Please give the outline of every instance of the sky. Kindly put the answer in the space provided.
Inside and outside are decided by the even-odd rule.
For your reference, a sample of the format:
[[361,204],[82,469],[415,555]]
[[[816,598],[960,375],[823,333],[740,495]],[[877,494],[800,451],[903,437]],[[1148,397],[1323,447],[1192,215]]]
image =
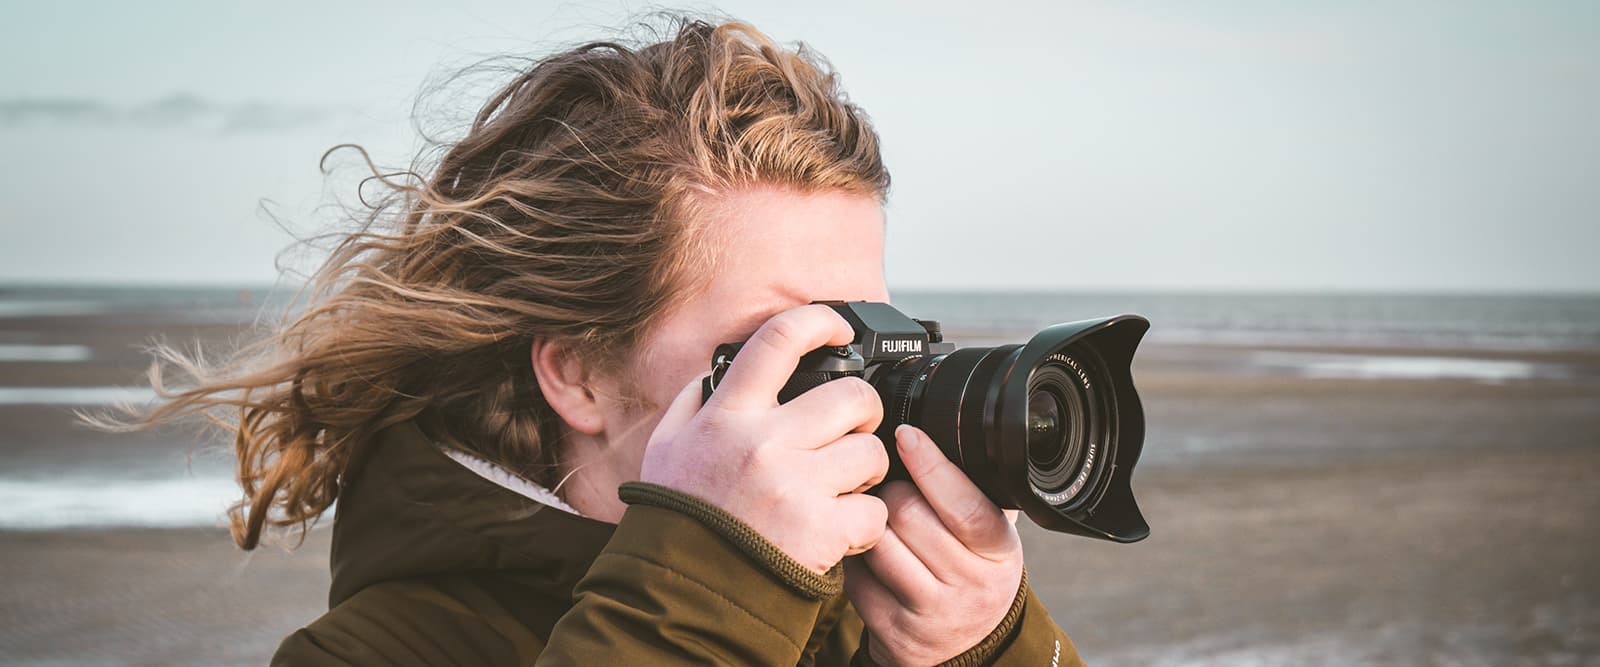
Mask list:
[[[828,58],[879,131],[892,175],[887,273],[891,289],[1600,292],[1600,3],[1586,2],[1172,2],[951,3],[767,2],[673,5],[743,18],[782,42],[802,41]],[[282,266],[303,271],[318,259],[314,250],[280,251],[338,221],[337,203],[354,201],[355,163],[347,153],[330,179],[317,169],[324,149],[359,142],[384,166],[405,166],[418,147],[412,107],[428,83],[486,55],[541,55],[571,43],[606,37],[653,5],[522,1],[517,2],[363,3],[282,2],[5,3],[0,15],[0,226],[0,282],[270,285]],[[482,98],[429,98],[426,127],[446,133],[463,125]]]

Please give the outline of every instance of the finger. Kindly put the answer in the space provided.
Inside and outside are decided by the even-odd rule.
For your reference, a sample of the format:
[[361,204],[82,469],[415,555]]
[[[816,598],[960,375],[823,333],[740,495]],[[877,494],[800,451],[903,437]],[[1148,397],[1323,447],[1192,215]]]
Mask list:
[[845,377],[826,382],[805,392],[778,408],[784,432],[794,435],[794,442],[815,442],[820,446],[846,433],[857,432],[870,433],[876,429],[882,418],[883,409],[882,400],[875,389],[866,381],[856,377]]
[[916,611],[926,604],[936,602],[944,585],[930,567],[918,558],[914,551],[908,547],[901,536],[892,528],[885,531],[884,535],[873,549],[863,554],[860,558],[870,565],[880,584],[889,589],[902,604],[912,611]]
[[848,494],[834,499],[837,504],[835,516],[843,517],[845,535],[849,547],[846,552],[847,556],[865,552],[875,547],[883,536],[887,523],[887,510],[881,500],[875,497],[863,494]]
[[878,494],[883,500],[889,512],[889,528],[929,571],[942,582],[941,572],[959,572],[974,557],[969,548],[954,535],[916,487],[909,482],[895,481],[885,485]]
[[829,487],[838,493],[858,493],[879,484],[887,474],[890,462],[888,454],[881,440],[871,433],[854,433],[841,438],[815,451],[812,468],[818,476],[830,483]]
[[702,387],[703,379],[710,373],[702,373],[684,387],[667,408],[653,430],[647,442],[651,444],[674,437],[695,416],[701,407]]
[[1014,525],[1016,524],[1020,513],[1019,510],[1011,509],[1003,510],[1003,512],[1010,523]]
[[911,425],[901,425],[895,432],[898,450],[912,480],[952,534],[973,552],[997,561],[1013,551],[1012,539],[1015,530],[995,504],[957,467],[953,464],[923,431]]
[[844,558],[844,587],[847,597],[858,613],[864,619],[883,617],[892,610],[908,608],[895,595],[893,591],[883,584],[871,567],[860,557]]
[[728,407],[755,407],[776,405],[776,395],[795,370],[799,360],[805,353],[826,345],[846,345],[854,339],[854,332],[846,321],[829,307],[815,304],[791,309],[778,314],[762,325],[744,345],[712,397]]

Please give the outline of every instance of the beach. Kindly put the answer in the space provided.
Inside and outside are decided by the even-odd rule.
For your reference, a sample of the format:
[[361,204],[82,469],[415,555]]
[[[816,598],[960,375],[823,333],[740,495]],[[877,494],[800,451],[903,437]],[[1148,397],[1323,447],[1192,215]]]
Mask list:
[[[1600,348],[1590,346],[1322,345],[1151,341],[1141,347],[1133,369],[1148,423],[1143,457],[1133,476],[1133,489],[1152,528],[1151,538],[1128,546],[1051,533],[1021,521],[1030,582],[1091,665],[1600,664],[1600,539],[1594,519],[1600,504]],[[44,399],[0,401],[0,497],[14,506],[0,532],[0,664],[263,664],[280,638],[326,611],[328,520],[292,552],[278,546],[240,553],[214,518],[228,494],[226,449],[180,430],[130,435],[100,434],[74,425],[71,410],[85,388],[127,385],[143,363],[134,344],[153,335],[223,341],[241,335],[240,324],[223,316],[175,321],[169,312],[0,317],[0,344],[32,347],[0,363],[0,382],[17,397],[25,389]],[[970,343],[1008,339],[1014,330],[950,328],[950,338]],[[40,491],[45,487],[90,500],[73,510]],[[129,493],[128,502],[92,503],[98,488],[115,500]],[[174,489],[168,502],[138,490]],[[43,508],[26,514],[14,507],[24,501]]]
[[1042,596],[1091,662],[1138,664],[1595,664],[1600,658],[1600,543],[1592,517],[1600,510],[1599,395],[1573,386],[1422,381],[1247,380],[1202,382],[1176,376],[1164,382],[1154,377],[1144,385],[1152,421],[1194,437],[1300,441],[1295,449],[1194,456],[1194,460],[1140,469],[1134,487],[1152,527],[1152,537],[1135,545],[1117,545],[1025,532],[1030,568]]

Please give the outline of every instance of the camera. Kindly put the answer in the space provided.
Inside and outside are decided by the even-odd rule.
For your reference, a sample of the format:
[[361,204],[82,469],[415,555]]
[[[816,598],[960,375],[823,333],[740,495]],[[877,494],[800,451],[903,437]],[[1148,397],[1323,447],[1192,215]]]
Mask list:
[[[783,403],[824,382],[853,375],[871,383],[883,402],[883,419],[876,434],[885,444],[892,464],[886,480],[908,478],[894,446],[893,430],[902,422],[922,428],[951,460],[1001,508],[1022,510],[1032,521],[1049,530],[1127,543],[1146,538],[1150,532],[1131,491],[1130,478],[1143,446],[1144,414],[1129,369],[1137,346],[1149,327],[1148,319],[1132,314],[1058,324],[1040,330],[1025,344],[959,348],[944,340],[938,322],[912,319],[886,303],[821,301],[844,317],[856,333],[852,344],[819,348],[804,355],[777,398]],[[713,351],[712,372],[703,382],[702,399],[709,399],[743,345],[727,342]]]

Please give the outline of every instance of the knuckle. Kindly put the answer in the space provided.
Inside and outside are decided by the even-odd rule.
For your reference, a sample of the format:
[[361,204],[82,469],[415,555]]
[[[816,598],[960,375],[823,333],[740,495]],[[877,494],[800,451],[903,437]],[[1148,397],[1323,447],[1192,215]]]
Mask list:
[[783,313],[774,317],[762,326],[752,338],[752,342],[765,349],[772,350],[787,350],[799,347],[799,341],[803,339],[803,329],[800,322],[790,313]]
[[860,412],[863,430],[870,430],[875,429],[882,418],[883,406],[880,398],[876,390],[870,383],[859,377],[847,377],[841,379],[840,383],[848,393],[851,406]]
[[716,400],[708,403],[699,410],[686,428],[691,429],[705,437],[715,436],[717,432],[723,429],[725,424],[736,418],[736,412],[727,408]]
[[730,466],[737,473],[744,476],[754,475],[759,472],[763,466],[762,458],[759,454],[759,449],[754,447],[734,449],[727,454]]
[[983,553],[987,560],[1005,560],[1013,545],[1013,528],[1008,521],[998,521],[983,512],[968,518],[957,531],[975,552]]
[[922,480],[936,475],[943,466],[952,465],[941,449],[937,456],[932,455],[919,457],[921,459],[915,463],[915,470],[909,469],[912,464],[908,464],[908,471],[915,479]]
[[887,448],[875,435],[864,434],[864,447],[868,448],[868,454],[871,458],[873,471],[878,479],[888,474],[891,463]]
[[887,511],[881,503],[862,503],[860,509],[855,512],[856,516],[849,518],[846,523],[852,526],[853,535],[851,537],[852,546],[870,547],[876,545],[883,537],[887,529]]
[[864,406],[868,404],[877,405],[881,407],[877,392],[870,383],[860,377],[848,376],[840,380],[849,392],[852,401]]
[[831,307],[823,304],[809,304],[795,309],[791,312],[802,314],[808,317],[814,317],[821,321],[827,322],[831,326],[841,326],[849,329],[849,322]]
[[774,465],[772,460],[774,447],[770,439],[766,438],[753,438],[746,441],[743,446],[729,447],[724,456],[731,460],[734,469],[746,476],[756,478],[765,479],[770,472]]
[[862,503],[862,511],[868,524],[876,527],[877,531],[881,534],[887,525],[888,515],[887,505],[880,499],[872,496],[862,495],[868,500]]
[[995,533],[996,524],[995,519],[995,513],[990,511],[989,502],[975,500],[966,504],[956,514],[956,522],[960,528],[972,534],[991,538]]
[[752,454],[752,473],[762,475],[764,479],[778,479],[787,480],[795,477],[788,469],[788,462],[782,452],[788,448],[770,440],[765,440]]

